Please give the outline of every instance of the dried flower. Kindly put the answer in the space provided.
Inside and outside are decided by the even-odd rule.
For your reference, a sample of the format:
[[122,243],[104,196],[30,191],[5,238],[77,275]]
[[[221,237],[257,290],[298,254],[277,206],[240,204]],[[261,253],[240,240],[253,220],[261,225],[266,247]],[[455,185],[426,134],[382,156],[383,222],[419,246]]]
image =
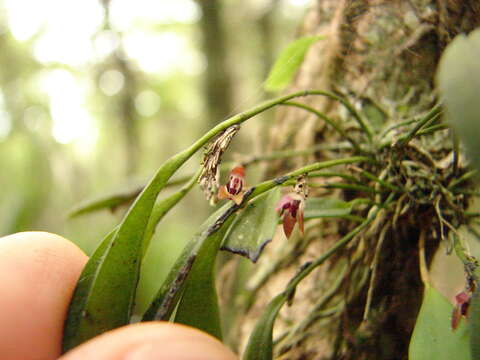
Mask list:
[[306,181],[306,175],[299,175],[301,176],[297,177],[296,182],[294,188],[294,192],[303,196],[304,199],[308,197],[309,190],[308,185]]
[[452,329],[455,330],[458,326],[460,322],[462,316],[466,318],[468,315],[468,311],[470,303],[471,296],[469,295],[464,291],[461,292],[455,296],[456,305],[452,313],[451,324]]
[[207,199],[208,200],[214,203],[216,199],[217,192],[219,188],[218,173],[218,167],[221,162],[221,157],[235,135],[239,131],[240,127],[239,125],[233,125],[217,136],[207,147],[204,154],[204,158],[202,163],[203,169],[198,181]]
[[245,170],[243,166],[236,166],[231,170],[229,180],[227,184],[219,188],[218,195],[218,199],[229,199],[233,201],[238,205],[242,202],[244,193],[243,189],[245,185]]
[[276,211],[280,213],[280,216],[283,216],[283,226],[284,232],[287,238],[289,238],[297,221],[298,221],[300,231],[303,236],[304,232],[304,215],[305,197],[298,193],[292,192],[283,196],[277,206]]

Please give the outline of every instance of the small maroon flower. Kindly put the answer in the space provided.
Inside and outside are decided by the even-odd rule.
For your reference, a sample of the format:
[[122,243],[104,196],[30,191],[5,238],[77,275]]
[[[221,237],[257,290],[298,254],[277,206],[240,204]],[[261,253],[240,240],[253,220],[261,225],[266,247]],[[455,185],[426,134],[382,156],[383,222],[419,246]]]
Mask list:
[[280,216],[283,216],[283,226],[284,232],[287,238],[289,238],[297,221],[298,221],[300,231],[303,236],[304,232],[304,216],[305,198],[301,195],[295,192],[291,192],[283,196],[276,207],[276,211],[280,213]]
[[243,198],[243,189],[245,185],[245,168],[241,166],[237,166],[231,170],[230,175],[229,182],[225,185],[220,187],[218,193],[218,197],[220,200],[225,199],[229,199],[233,201],[238,205],[242,202]]
[[472,297],[465,292],[463,291],[461,292],[455,296],[456,305],[452,313],[451,324],[452,329],[455,330],[458,326],[460,322],[462,315],[465,319],[468,315],[468,311],[470,303],[470,298]]

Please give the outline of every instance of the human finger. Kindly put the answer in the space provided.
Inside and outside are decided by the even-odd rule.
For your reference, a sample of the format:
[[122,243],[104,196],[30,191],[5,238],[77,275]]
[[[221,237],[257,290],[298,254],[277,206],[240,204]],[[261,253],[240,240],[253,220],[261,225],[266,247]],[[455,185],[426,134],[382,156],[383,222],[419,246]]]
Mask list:
[[146,322],[127,326],[108,332],[89,341],[72,350],[58,360],[82,360],[86,359],[105,360],[212,360],[233,360],[237,359],[233,353],[216,339],[196,329],[182,325],[163,322]]
[[73,243],[59,236],[43,232],[23,232],[0,238],[0,308],[2,312],[0,324],[0,352],[2,360],[41,360],[55,359],[60,355],[63,324],[71,297],[77,280],[87,260],[87,256]]

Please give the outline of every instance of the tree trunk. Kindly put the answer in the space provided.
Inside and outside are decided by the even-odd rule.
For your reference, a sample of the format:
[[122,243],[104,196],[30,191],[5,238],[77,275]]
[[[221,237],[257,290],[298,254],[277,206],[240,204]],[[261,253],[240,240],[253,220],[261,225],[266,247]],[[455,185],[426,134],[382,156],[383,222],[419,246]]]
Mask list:
[[210,121],[214,124],[223,119],[231,113],[233,100],[231,77],[228,69],[225,33],[223,29],[221,13],[221,3],[217,0],[201,0],[197,2],[201,9],[202,13],[200,24],[202,32],[204,53],[207,61],[207,65],[204,82],[204,88],[207,107],[207,115]]
[[[396,199],[395,209],[383,209],[369,228],[360,234],[356,242],[341,251],[309,277],[298,290],[293,305],[283,310],[275,325],[276,357],[286,359],[407,359],[409,342],[423,295],[423,288],[418,265],[419,237],[425,237],[427,260],[429,264],[443,234],[442,225],[436,208],[448,208],[447,200],[434,190],[436,182],[441,184],[459,174],[453,159],[451,134],[446,130],[426,139],[416,140],[400,152],[394,149],[395,137],[390,148],[377,152],[382,168],[361,165],[351,170],[354,175],[365,169],[379,176],[390,176],[395,185],[407,187],[414,184],[410,191]],[[374,133],[374,143],[382,140],[378,130],[426,112],[435,104],[434,77],[437,63],[443,50],[456,34],[473,30],[480,22],[480,0],[317,0],[307,14],[301,30],[302,35],[321,35],[325,37],[314,45],[308,53],[291,90],[316,89],[332,91],[347,97],[368,120]],[[265,303],[282,290],[290,277],[303,262],[317,258],[336,241],[355,226],[350,222],[329,220],[309,225],[304,239],[273,240],[256,266],[255,274],[247,286],[256,295],[254,304],[243,321],[243,336],[247,337],[256,319],[265,307]],[[284,162],[274,164],[268,171],[273,174],[284,173],[292,168],[312,160],[320,161],[337,158],[343,153],[334,147],[342,140],[323,121],[299,108],[285,107],[278,111],[268,146],[270,150],[307,148],[320,143],[331,144],[333,150],[317,152],[314,157],[295,164]],[[352,136],[358,136],[358,126],[353,126],[340,104],[326,98],[311,97],[304,100],[309,105],[342,123]],[[429,173],[424,181],[416,170],[410,173],[403,166],[403,160],[417,163]],[[362,196],[362,192],[336,191],[335,196],[348,200]],[[459,213],[450,214],[447,210],[444,214],[454,226],[459,226]],[[367,317],[364,321],[367,293],[372,294]],[[463,209],[467,206],[467,199],[455,199],[456,204]],[[371,269],[376,261],[373,278]],[[378,195],[380,201],[386,200]]]

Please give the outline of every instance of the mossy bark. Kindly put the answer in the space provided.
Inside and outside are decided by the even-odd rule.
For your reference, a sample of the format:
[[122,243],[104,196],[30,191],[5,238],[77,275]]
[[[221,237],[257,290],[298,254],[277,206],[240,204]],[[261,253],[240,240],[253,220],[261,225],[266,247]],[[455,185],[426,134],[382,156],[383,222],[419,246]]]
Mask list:
[[[285,359],[407,359],[409,341],[422,298],[423,288],[418,266],[418,240],[421,234],[426,236],[426,251],[428,263],[438,247],[444,230],[435,207],[448,207],[449,200],[434,191],[436,184],[448,183],[457,173],[452,172],[453,143],[449,131],[434,137],[412,142],[411,147],[401,152],[378,153],[378,158],[389,168],[388,172],[399,172],[391,178],[402,187],[414,182],[414,191],[396,199],[396,211],[385,211],[354,245],[345,249],[308,279],[298,290],[293,306],[284,310],[276,323],[277,357]],[[325,35],[325,40],[318,41],[309,51],[291,90],[318,89],[336,92],[348,97],[369,121],[374,132],[384,127],[413,117],[430,109],[436,102],[434,79],[437,64],[444,48],[456,34],[473,30],[480,23],[480,0],[318,0],[313,3],[300,30],[301,35]],[[243,321],[243,333],[247,336],[255,319],[265,306],[265,302],[278,292],[302,262],[315,258],[351,228],[351,224],[342,220],[310,224],[305,239],[281,244],[281,240],[268,248],[255,271],[261,271],[272,264],[278,265],[262,286],[258,287],[254,304]],[[337,143],[342,140],[318,118],[297,108],[282,108],[277,114],[268,145],[269,150],[306,148],[319,143]],[[338,104],[328,99],[311,98],[304,101],[344,124],[353,135],[359,128],[346,121],[347,115]],[[301,164],[278,162],[267,170],[272,174],[281,173]],[[425,174],[409,173],[401,164],[403,160],[419,163]],[[322,151],[315,154],[316,161],[338,157],[340,152]],[[363,319],[369,287],[372,293],[369,316]],[[350,199],[360,194],[340,191],[335,194],[343,199]],[[376,277],[370,286],[371,268],[377,252]],[[468,199],[454,199],[456,206],[465,209]],[[306,326],[293,334],[291,329],[302,322]],[[455,226],[459,226],[457,214],[448,218]],[[383,169],[366,168],[379,175]],[[382,141],[378,131],[374,141]],[[317,304],[327,293],[329,298]],[[313,159],[300,159],[302,164]],[[316,305],[319,311],[312,312]]]

